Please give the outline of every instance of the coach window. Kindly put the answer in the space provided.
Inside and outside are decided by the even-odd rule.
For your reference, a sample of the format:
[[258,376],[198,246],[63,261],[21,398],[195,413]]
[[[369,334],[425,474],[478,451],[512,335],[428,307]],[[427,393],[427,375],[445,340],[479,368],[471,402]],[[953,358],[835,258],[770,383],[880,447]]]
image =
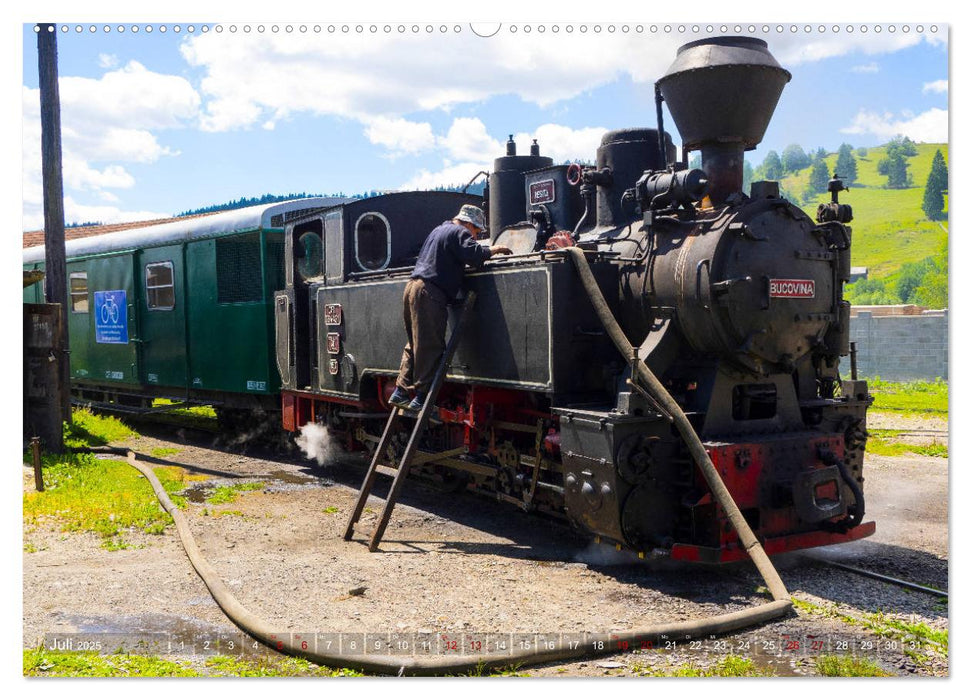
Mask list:
[[389,221],[379,212],[368,212],[359,217],[355,225],[355,254],[358,265],[362,270],[378,270],[386,268],[390,261],[390,249],[391,245]]
[[174,277],[172,262],[161,262],[146,265],[145,271],[147,307],[151,310],[172,310],[175,306]]
[[86,272],[75,272],[70,274],[70,308],[73,313],[88,313],[89,309],[87,281],[87,276]]

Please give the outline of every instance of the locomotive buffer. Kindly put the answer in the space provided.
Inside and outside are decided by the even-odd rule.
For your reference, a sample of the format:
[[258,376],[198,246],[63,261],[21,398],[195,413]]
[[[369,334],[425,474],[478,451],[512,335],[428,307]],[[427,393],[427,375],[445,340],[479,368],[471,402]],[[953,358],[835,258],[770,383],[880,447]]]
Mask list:
[[[465,447],[439,454],[415,458],[418,445],[436,408],[435,404],[449,365],[456,349],[476,298],[475,292],[468,291],[459,318],[446,347],[422,407],[417,416],[406,446],[394,474],[394,478],[382,512],[369,544],[371,553],[377,550],[406,477],[413,462],[420,463],[431,462],[443,457],[451,457],[458,453],[467,451]],[[354,527],[360,518],[367,500],[371,493],[376,476],[383,469],[394,469],[379,463],[386,451],[399,420],[411,412],[392,405],[392,410],[361,487],[355,507],[349,519],[343,536],[343,540],[350,540],[354,532]]]

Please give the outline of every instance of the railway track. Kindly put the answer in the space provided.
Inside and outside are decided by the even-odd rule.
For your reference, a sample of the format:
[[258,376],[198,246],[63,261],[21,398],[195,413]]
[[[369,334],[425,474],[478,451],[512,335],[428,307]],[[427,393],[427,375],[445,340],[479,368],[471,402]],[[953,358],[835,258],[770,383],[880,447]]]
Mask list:
[[948,592],[942,590],[868,570],[817,557],[806,557],[813,562],[823,564],[827,566],[849,572],[857,575],[870,578],[901,587],[922,592],[939,597],[948,598]]

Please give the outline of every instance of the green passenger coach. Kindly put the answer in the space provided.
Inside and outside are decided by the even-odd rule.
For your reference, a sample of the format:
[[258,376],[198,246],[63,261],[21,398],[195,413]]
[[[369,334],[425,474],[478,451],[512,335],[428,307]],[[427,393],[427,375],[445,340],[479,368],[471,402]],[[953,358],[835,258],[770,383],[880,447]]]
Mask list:
[[[280,380],[272,352],[274,292],[284,288],[284,231],[288,220],[343,203],[342,198],[311,198],[259,206],[68,241],[66,245],[69,301],[66,313],[69,334],[72,392],[83,402],[147,408],[155,396],[192,403],[211,403],[228,411],[278,408]],[[44,270],[44,247],[24,250],[24,270]],[[24,302],[43,302],[42,282],[24,289]]]

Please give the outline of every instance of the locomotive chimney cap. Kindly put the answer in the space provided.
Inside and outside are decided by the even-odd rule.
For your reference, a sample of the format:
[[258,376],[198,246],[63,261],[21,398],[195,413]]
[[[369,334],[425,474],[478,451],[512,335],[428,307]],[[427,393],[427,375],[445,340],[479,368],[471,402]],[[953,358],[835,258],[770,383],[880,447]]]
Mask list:
[[674,62],[657,84],[681,135],[686,148],[693,151],[703,145],[724,144],[739,144],[747,150],[753,149],[762,139],[785,85],[791,78],[791,74],[781,67],[769,51],[766,41],[752,37],[710,37],[685,44],[679,48]]

